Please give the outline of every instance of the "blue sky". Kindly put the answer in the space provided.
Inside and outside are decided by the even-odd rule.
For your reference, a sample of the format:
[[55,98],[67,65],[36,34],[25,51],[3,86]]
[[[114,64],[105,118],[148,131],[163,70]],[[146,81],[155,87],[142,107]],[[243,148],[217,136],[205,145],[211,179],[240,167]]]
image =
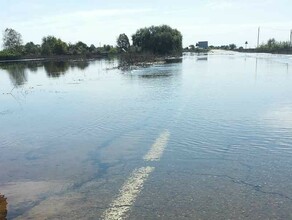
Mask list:
[[69,1],[53,0],[0,0],[0,30],[2,31],[7,27],[15,29],[22,34],[24,42],[32,41],[36,43],[40,43],[43,36],[52,35],[59,37],[64,41],[73,43],[80,40],[88,44],[115,44],[117,36],[121,33],[125,33],[130,37],[138,28],[153,25],[167,24],[181,31],[184,37],[183,44],[187,46],[201,40],[207,40],[214,45],[218,45],[234,43],[239,46],[244,45],[245,40],[249,42],[250,47],[256,46],[257,37],[257,28],[261,25],[261,42],[273,37],[279,40],[289,40],[290,29],[292,29],[292,0],[286,0],[167,0],[149,0],[145,1],[131,0],[73,0]]

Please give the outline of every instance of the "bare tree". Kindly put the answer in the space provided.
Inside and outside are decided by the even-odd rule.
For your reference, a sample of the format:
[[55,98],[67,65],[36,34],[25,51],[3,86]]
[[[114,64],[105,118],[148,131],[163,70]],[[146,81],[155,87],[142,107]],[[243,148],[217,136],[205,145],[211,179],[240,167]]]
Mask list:
[[10,28],[6,28],[3,34],[3,47],[8,50],[12,50],[17,51],[21,46],[23,42],[22,43],[22,38],[21,34],[16,31],[15,30]]

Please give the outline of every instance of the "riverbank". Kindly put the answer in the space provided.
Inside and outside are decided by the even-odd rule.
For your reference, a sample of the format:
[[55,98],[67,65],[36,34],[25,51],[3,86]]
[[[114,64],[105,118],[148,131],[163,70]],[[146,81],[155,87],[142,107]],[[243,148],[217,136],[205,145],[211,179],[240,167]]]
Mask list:
[[131,52],[129,53],[124,53],[119,56],[120,63],[118,67],[120,69],[132,69],[138,67],[147,67],[156,64],[176,63],[182,62],[182,54],[165,55],[165,56],[160,55],[156,55],[152,53],[143,53]]
[[43,55],[35,56],[15,56],[1,57],[0,55],[0,62],[14,62],[33,61],[60,61],[79,60],[83,60],[96,59],[107,58],[112,55],[108,53],[98,53],[100,54],[96,54],[76,55],[62,55],[42,56]]
[[212,49],[203,49],[199,48],[191,49],[185,49],[187,48],[183,49],[183,52],[200,53],[206,53],[210,51]]
[[271,50],[267,49],[268,50],[259,49],[253,48],[255,49],[245,49],[241,50],[237,49],[232,51],[235,51],[245,53],[263,53],[278,54],[288,54],[286,55],[292,54],[292,48],[284,50],[278,50],[274,49],[276,50],[270,49]]

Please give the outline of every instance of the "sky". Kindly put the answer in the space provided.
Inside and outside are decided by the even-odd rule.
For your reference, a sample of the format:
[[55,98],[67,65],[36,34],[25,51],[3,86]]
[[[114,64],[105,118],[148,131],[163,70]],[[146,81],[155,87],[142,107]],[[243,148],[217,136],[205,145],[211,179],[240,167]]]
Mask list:
[[249,42],[249,47],[255,47],[257,43],[258,27],[260,27],[260,42],[264,42],[273,37],[280,41],[289,40],[292,27],[292,0],[149,0],[145,1],[133,0],[58,0],[0,0],[0,28],[2,32],[7,28],[12,28],[21,33],[24,43],[31,41],[40,44],[42,37],[50,35],[56,36],[64,41],[74,43],[82,41],[89,45],[93,44],[97,46],[107,44],[115,45],[118,34],[125,33],[130,37],[138,28],[166,24],[177,29],[183,34],[183,47],[205,40],[209,41],[209,45],[225,45],[234,43],[238,46],[244,46],[245,41]]

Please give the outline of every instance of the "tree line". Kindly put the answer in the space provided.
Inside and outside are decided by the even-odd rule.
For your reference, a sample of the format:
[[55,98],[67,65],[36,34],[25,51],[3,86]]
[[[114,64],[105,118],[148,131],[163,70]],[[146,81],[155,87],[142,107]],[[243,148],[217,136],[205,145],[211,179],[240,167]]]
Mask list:
[[167,25],[163,25],[159,26],[152,26],[138,29],[132,36],[132,46],[130,43],[128,36],[125,34],[120,34],[117,40],[117,46],[120,52],[145,53],[151,53],[155,55],[169,55],[180,54],[182,51],[182,41],[183,37],[181,33],[176,29],[174,29]]
[[95,55],[106,53],[117,53],[117,48],[111,45],[105,45],[102,47],[96,47],[93,43],[89,46],[85,43],[81,41],[73,44],[71,43],[67,43],[60,39],[54,36],[47,36],[42,38],[42,44],[36,44],[33,42],[29,42],[23,45],[22,35],[15,30],[10,28],[6,28],[3,34],[3,49],[0,53],[0,59],[13,59],[23,57],[36,57],[45,56],[68,55],[80,55],[84,56]]
[[290,42],[286,41],[276,41],[273,37],[271,40],[270,38],[267,42],[260,45],[256,48],[256,52],[276,53],[284,53],[291,54],[292,52],[292,46]]
[[10,59],[24,57],[56,56],[59,55],[84,55],[82,56],[102,54],[105,53],[109,54],[124,53],[151,53],[157,55],[163,55],[178,54],[182,52],[182,34],[177,30],[165,25],[154,26],[138,29],[135,34],[132,35],[132,45],[130,44],[130,40],[126,34],[120,34],[117,39],[116,46],[109,45],[105,45],[102,47],[97,47],[92,44],[89,46],[81,41],[73,44],[64,42],[63,40],[54,36],[47,36],[42,38],[41,44],[36,44],[33,42],[29,42],[23,45],[22,35],[14,29],[6,28],[3,34],[3,45],[4,49],[0,52],[0,59]]

